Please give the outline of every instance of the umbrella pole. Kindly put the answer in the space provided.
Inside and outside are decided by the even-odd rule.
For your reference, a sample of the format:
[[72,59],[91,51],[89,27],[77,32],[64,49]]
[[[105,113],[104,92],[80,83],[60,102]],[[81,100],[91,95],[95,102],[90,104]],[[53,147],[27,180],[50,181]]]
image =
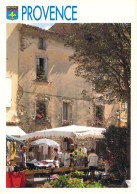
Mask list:
[[73,139],[74,143],[75,145],[76,137],[75,135]]
[[53,147],[50,147],[50,159],[51,161],[53,157],[52,156],[53,151]]
[[27,154],[26,152],[27,158],[27,162],[29,159],[29,139],[27,142]]

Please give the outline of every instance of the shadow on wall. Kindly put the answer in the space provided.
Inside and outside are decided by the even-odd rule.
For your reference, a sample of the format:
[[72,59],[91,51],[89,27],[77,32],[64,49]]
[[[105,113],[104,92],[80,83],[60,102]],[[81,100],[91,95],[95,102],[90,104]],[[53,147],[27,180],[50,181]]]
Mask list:
[[[10,110],[14,110],[17,111],[19,122],[20,120],[20,116],[22,119],[22,124],[20,122],[16,124],[19,125],[21,124],[20,128],[21,127],[25,131],[27,131],[27,127],[22,125],[25,124],[28,125],[28,119],[29,119],[28,115],[25,115],[25,111],[24,109],[25,105],[21,100],[23,96],[24,93],[23,88],[18,85],[19,77],[19,51],[20,47],[19,38],[18,24],[14,23],[14,24],[9,23],[11,24],[7,24],[6,29],[7,31],[6,36],[7,34],[6,45],[7,46],[6,49],[6,70],[7,74],[6,76],[11,78],[12,82],[12,102],[11,107],[7,108],[7,116],[9,117],[8,112],[9,114]],[[29,101],[30,101],[30,99],[26,99]]]
[[19,48],[18,48],[19,46],[18,37],[19,39],[18,26],[17,24],[7,24],[6,28],[7,32],[6,52],[7,68],[7,73],[11,74],[9,75],[18,74],[18,62]]
[[111,104],[111,109],[108,115],[107,114],[106,124],[109,126],[111,122],[111,125],[116,125],[114,126],[118,125],[118,118],[116,114],[116,112],[119,106],[119,104]]
[[67,63],[64,61],[53,61],[52,65],[49,67],[49,71],[50,75],[56,74],[57,75],[63,74],[67,74],[67,73],[73,64],[69,62],[69,64],[67,61]]

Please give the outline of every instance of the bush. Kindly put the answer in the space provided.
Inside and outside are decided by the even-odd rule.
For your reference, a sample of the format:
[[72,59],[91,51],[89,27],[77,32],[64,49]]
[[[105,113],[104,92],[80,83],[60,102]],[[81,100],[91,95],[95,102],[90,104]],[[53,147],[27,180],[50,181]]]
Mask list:
[[[59,176],[55,175],[57,176],[56,179],[53,180],[53,179],[50,181],[45,183],[42,187],[43,188],[102,188],[102,185],[96,182],[92,182],[92,185],[91,183],[90,185],[88,180],[85,184],[83,181],[83,179],[75,178],[74,179],[74,175],[75,174],[71,173],[67,175],[57,175]],[[78,174],[78,172],[75,173]]]
[[121,181],[127,178],[127,148],[126,144],[128,135],[128,129],[123,127],[122,128],[113,126],[111,126],[106,130],[107,131],[103,133],[105,137],[104,141],[106,146],[106,153],[104,153],[105,157],[106,160],[107,158],[110,163],[110,173],[112,173],[114,174],[116,178],[121,179]]

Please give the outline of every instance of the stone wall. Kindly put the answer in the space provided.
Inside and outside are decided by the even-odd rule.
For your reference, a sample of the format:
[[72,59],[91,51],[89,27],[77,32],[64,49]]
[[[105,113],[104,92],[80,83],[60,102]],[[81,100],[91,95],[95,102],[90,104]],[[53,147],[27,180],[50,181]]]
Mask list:
[[[91,148],[96,149],[96,139],[92,137],[86,137],[88,138],[77,139],[77,137],[74,141],[74,138],[70,138],[73,139],[75,145],[76,143],[77,145],[77,147],[80,148],[83,143],[84,145],[87,149],[87,150],[91,150]],[[61,137],[55,136],[48,136],[45,138],[51,139],[55,141],[61,145],[62,145],[62,143],[64,139],[64,137],[59,136]]]
[[[19,37],[18,26],[16,23],[12,24],[10,23],[6,25],[6,77],[11,79],[11,105],[10,107],[6,107],[6,122],[11,122],[16,123],[17,121],[17,99],[18,81],[18,70],[19,52]],[[7,90],[7,87],[5,87],[5,90]],[[10,91],[6,91],[7,93]]]
[[[72,48],[64,46],[65,34],[61,34],[56,32],[48,31],[43,30],[39,28],[27,25],[21,24],[16,25],[12,24],[8,24],[7,31],[7,77],[12,77],[12,107],[7,108],[7,118],[9,118],[18,117],[19,123],[18,123],[25,132],[30,132],[49,128],[53,128],[62,126],[62,122],[63,104],[64,101],[69,101],[72,107],[71,118],[71,124],[85,126],[90,126],[94,123],[95,117],[95,107],[97,103],[92,100],[95,96],[92,92],[92,85],[85,82],[85,80],[80,77],[75,77],[75,69],[78,65],[69,61],[69,57],[73,52]],[[40,98],[47,98],[48,110],[48,122],[36,122],[35,120],[36,108],[35,104],[36,102],[36,98]],[[48,75],[48,79],[44,81],[36,81],[36,58],[38,57],[43,58],[47,60],[48,68],[47,66]],[[108,125],[116,123],[116,119],[115,113],[117,109],[117,104],[101,104],[105,107],[104,110],[104,119]],[[38,49],[38,43],[39,37],[43,38],[44,49]],[[84,98],[81,94],[83,90],[87,90],[87,95],[91,98]],[[12,116],[10,117],[8,116],[12,111]],[[8,122],[11,122],[10,118]]]
[[[62,112],[63,104],[64,100],[68,101],[72,103],[72,111],[71,116],[72,120],[71,124],[82,125],[87,125],[87,118],[90,117],[90,101],[83,99],[81,93],[83,89],[87,89],[90,96],[90,91],[91,85],[87,83],[81,78],[76,77],[74,72],[77,65],[69,61],[68,58],[73,52],[72,48],[64,47],[64,43],[62,38],[58,34],[54,33],[41,32],[39,36],[37,30],[32,29],[28,30],[24,29],[20,29],[20,38],[21,46],[20,44],[19,65],[19,84],[23,89],[23,95],[19,103],[24,107],[24,112],[26,110],[29,121],[30,128],[34,131],[53,127],[60,127],[62,124]],[[48,117],[51,122],[40,123],[42,122],[37,123],[33,119],[35,116],[35,101],[38,96],[43,96],[48,98]],[[48,81],[36,81],[36,58],[37,56],[42,58],[46,58],[48,62]],[[38,49],[38,41],[39,37],[43,37],[44,43],[44,50]],[[26,120],[26,113],[23,113],[21,120]],[[24,130],[26,130],[24,125]]]

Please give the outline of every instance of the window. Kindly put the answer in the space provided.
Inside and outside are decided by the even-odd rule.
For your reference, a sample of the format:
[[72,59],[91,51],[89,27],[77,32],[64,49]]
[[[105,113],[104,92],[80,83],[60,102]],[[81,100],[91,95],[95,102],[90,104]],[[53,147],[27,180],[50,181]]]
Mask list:
[[64,102],[63,103],[63,120],[68,120],[68,108],[69,104]]
[[43,38],[39,38],[38,47],[39,49],[43,49]]
[[103,125],[104,113],[104,107],[102,106],[96,106],[96,124],[99,125]]
[[64,125],[68,125],[72,123],[72,120],[71,122],[72,119],[71,120],[72,115],[72,108],[71,104],[67,102],[63,102],[63,119],[62,117],[63,121],[62,124]]
[[36,71],[37,71],[36,74],[36,79],[39,80],[47,80],[47,60],[43,58],[37,58]]
[[47,120],[47,110],[46,103],[43,101],[36,101],[36,115],[35,119],[38,120]]

